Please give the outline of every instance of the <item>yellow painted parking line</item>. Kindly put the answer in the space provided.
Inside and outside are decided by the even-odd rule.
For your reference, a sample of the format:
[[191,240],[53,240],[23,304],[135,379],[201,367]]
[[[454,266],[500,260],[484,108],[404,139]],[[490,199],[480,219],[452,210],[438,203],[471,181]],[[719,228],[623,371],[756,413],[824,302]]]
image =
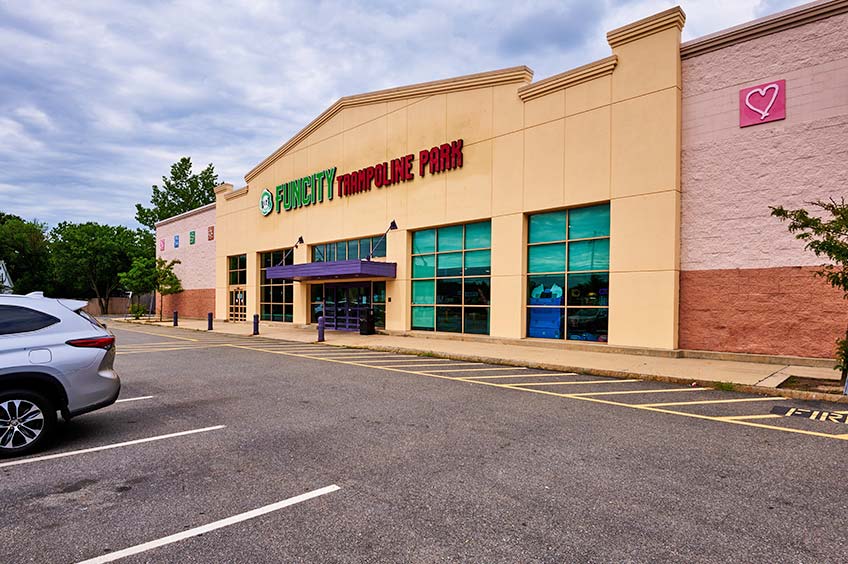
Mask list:
[[570,394],[573,396],[589,396],[612,395],[622,395],[639,394],[658,393],[687,392],[711,390],[711,388],[694,387],[688,387],[686,388],[654,389],[646,390],[607,391],[603,392],[587,392]]
[[[642,380],[636,379],[618,379],[614,380],[603,380],[581,381],[542,382],[523,382],[511,384],[504,384],[507,386],[543,386],[566,385],[608,384],[613,383],[625,383],[642,382]],[[623,393],[638,393],[636,392],[598,392],[582,394],[571,394],[574,395],[601,395]],[[521,377],[527,377],[525,374]]]
[[[476,380],[504,379],[513,378],[525,378],[529,376],[526,374],[522,374],[518,375],[506,375],[484,376],[475,376],[463,377],[463,379]],[[573,376],[579,376],[575,373],[565,372],[567,373],[534,374],[533,377],[550,377]],[[606,380],[599,380],[596,382],[606,382]],[[615,380],[618,381],[632,381],[630,380]],[[635,382],[639,380],[631,380]]]
[[245,345],[232,344],[230,346],[247,350],[307,358],[340,364],[369,368],[376,368],[401,374],[414,375],[466,383],[482,385],[515,391],[520,391],[599,404],[677,416],[701,420],[765,429],[775,431],[839,440],[848,440],[848,434],[839,435],[791,428],[765,424],[752,421],[735,419],[725,419],[721,417],[676,411],[648,405],[631,404],[600,398],[588,396],[579,396],[528,387],[522,387],[477,379],[453,376],[388,367],[370,365],[349,361],[308,357],[280,351],[270,351]]
[[[494,368],[487,367],[485,368],[476,368],[454,369],[450,369],[446,370],[440,369],[432,370],[434,369],[427,369],[426,372],[458,372],[475,371],[479,372],[482,371],[505,370],[514,370],[527,369],[524,367],[520,367],[504,366],[506,367]],[[473,365],[477,363],[469,363]]]
[[717,404],[728,403],[750,402],[763,401],[782,401],[786,399],[782,397],[764,397],[760,398],[745,398],[737,399],[715,400],[692,401],[684,402],[671,402],[663,403],[641,404],[637,404],[643,407],[659,407],[685,405]]
[[405,367],[416,368],[423,370],[431,371],[429,367],[439,367],[438,371],[442,371],[440,367],[449,367],[466,366],[470,368],[459,369],[459,371],[467,370],[479,365],[478,363],[443,363],[419,364],[409,365],[403,361],[399,361],[399,364],[384,365],[374,366],[377,368],[401,368]]
[[782,418],[783,416],[775,414],[758,414],[756,415],[747,415],[731,416],[727,416],[719,417],[720,419],[729,420],[740,420],[761,419],[765,419]]
[[431,362],[429,363],[438,362],[457,362],[452,359],[446,358],[417,358],[419,357],[403,358],[402,356],[398,356],[391,359],[387,358],[383,360],[376,360],[373,362],[401,362],[399,361],[408,362]]

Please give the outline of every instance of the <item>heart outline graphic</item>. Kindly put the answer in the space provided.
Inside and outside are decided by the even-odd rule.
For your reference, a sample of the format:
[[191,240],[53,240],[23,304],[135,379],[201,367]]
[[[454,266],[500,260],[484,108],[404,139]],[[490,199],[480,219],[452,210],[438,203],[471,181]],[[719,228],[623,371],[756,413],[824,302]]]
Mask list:
[[[746,94],[745,101],[745,105],[751,110],[760,115],[760,119],[761,121],[768,117],[771,109],[775,103],[779,94],[779,84],[775,83],[772,83],[758,89],[753,89]],[[755,106],[750,103],[750,98],[752,94],[756,93],[765,99],[767,90],[773,90],[772,98],[766,106],[764,110]]]

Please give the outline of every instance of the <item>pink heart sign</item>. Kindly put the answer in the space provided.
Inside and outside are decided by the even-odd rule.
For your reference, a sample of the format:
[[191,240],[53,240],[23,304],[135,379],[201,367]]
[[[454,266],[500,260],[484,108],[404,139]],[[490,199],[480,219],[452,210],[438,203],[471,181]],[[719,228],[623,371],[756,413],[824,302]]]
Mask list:
[[739,90],[739,126],[744,127],[786,119],[786,106],[785,79],[759,85]]

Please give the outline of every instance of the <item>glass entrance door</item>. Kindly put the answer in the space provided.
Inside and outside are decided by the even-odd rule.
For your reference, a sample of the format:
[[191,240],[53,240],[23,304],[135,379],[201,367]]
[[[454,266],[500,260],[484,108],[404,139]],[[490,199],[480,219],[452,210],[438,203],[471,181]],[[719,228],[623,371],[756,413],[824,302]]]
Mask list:
[[354,283],[352,284],[326,284],[325,289],[325,321],[327,329],[358,331],[360,319],[365,313],[369,306],[370,300],[370,283]]
[[228,321],[246,321],[246,292],[244,288],[230,288],[229,292],[228,315]]

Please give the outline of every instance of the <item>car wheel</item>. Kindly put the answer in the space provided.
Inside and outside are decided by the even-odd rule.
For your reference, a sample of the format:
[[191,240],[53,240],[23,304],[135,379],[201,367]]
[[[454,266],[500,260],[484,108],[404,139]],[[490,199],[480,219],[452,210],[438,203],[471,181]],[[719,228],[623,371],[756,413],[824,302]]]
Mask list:
[[0,391],[0,457],[18,456],[32,452],[42,446],[52,437],[56,424],[56,413],[55,408],[47,398],[36,392],[25,390]]

